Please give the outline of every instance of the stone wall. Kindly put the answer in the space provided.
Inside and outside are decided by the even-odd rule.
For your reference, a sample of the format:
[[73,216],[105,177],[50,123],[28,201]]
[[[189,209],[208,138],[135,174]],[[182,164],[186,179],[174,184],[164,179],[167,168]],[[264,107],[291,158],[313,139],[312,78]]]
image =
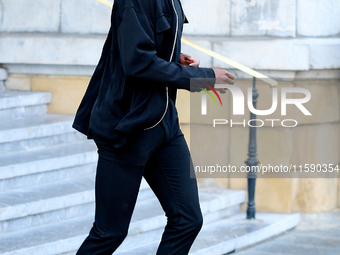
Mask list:
[[[185,36],[205,47],[257,70],[279,81],[279,87],[304,87],[311,91],[312,99],[306,108],[311,109],[313,116],[307,119],[295,113],[290,114],[300,122],[299,127],[289,129],[264,127],[258,131],[258,157],[261,163],[282,164],[299,164],[325,162],[337,164],[340,160],[340,121],[339,117],[340,105],[340,1],[334,0],[182,0],[183,7],[189,22],[184,29]],[[9,77],[6,83],[8,89],[40,90],[51,91],[53,95],[53,102],[49,107],[49,112],[74,113],[85,90],[90,77],[99,58],[102,46],[109,27],[110,9],[94,0],[0,0],[0,64],[9,71]],[[259,178],[256,187],[256,199],[257,209],[261,211],[289,212],[296,211],[309,212],[330,211],[340,206],[340,183],[338,179],[292,178]],[[189,92],[179,91],[177,106],[179,111],[182,128],[190,145],[195,136],[214,131],[216,138],[220,140],[218,146],[226,164],[243,165],[247,155],[248,130],[242,127],[215,130],[211,130],[209,123],[199,120],[191,124],[189,104],[190,99]],[[236,84],[244,91],[251,86],[250,76],[234,69],[223,63],[184,45],[182,51],[198,57],[202,66],[228,68],[237,76]],[[200,178],[200,185],[218,185],[222,187],[238,189],[247,189],[246,178],[224,178],[216,179]],[[259,83],[259,106],[264,108],[271,104],[271,90],[267,84]],[[198,161],[214,161],[214,157],[192,155]],[[226,102],[231,102],[230,93],[222,96]],[[202,145],[208,151],[213,151],[214,145]]]
[[[190,23],[186,25],[184,31],[187,36],[206,47],[214,50],[252,68],[269,71],[280,71],[279,77],[294,77],[293,71],[328,70],[335,70],[340,68],[340,2],[336,0],[215,0],[208,1],[200,0],[182,0],[183,6]],[[0,5],[0,31],[1,35],[0,46],[0,61],[9,69],[10,73],[29,72],[35,73],[54,74],[90,75],[97,61],[106,34],[109,28],[110,8],[94,0],[79,1],[73,0],[1,0]],[[202,58],[202,65],[208,66],[227,67],[224,63],[205,56]],[[69,65],[68,71],[59,66]],[[191,52],[193,51],[184,46],[184,50]]]
[[[257,116],[257,119],[294,119],[298,121],[298,126],[293,128],[286,128],[276,124],[271,128],[271,122],[267,122],[263,127],[257,129],[257,158],[263,166],[287,166],[294,165],[298,166],[308,164],[330,164],[337,165],[340,160],[340,150],[339,146],[340,136],[340,80],[297,80],[293,81],[279,81],[279,88],[286,87],[293,87],[306,88],[311,92],[312,98],[305,106],[312,114],[312,116],[305,116],[295,107],[287,107],[287,116],[281,116],[281,106],[272,114],[267,116]],[[185,92],[180,94],[178,104],[180,119],[184,133],[188,139],[194,162],[199,166],[229,166],[236,166],[239,170],[247,158],[248,146],[249,128],[239,124],[233,126],[227,125],[221,125],[214,128],[212,124],[212,119],[221,118],[240,123],[245,119],[247,124],[250,112],[246,111],[245,116],[238,116],[232,115],[232,100],[230,92],[221,96],[223,104],[227,103],[226,107],[215,106],[212,100],[208,101],[209,117],[193,118],[189,111],[181,111],[188,108],[188,102],[199,101],[201,95],[191,95]],[[319,212],[333,210],[339,206],[337,198],[340,195],[338,185],[339,172],[333,172],[332,178],[318,178],[312,173],[303,177],[285,178],[285,175],[280,173],[268,178],[259,173],[256,188],[256,202],[258,210],[282,212]],[[218,174],[199,174],[202,185],[222,185],[225,187],[237,189],[247,189],[246,174],[236,176],[226,173]],[[271,90],[267,84],[258,81],[257,86],[259,94],[258,103],[258,109],[269,109],[272,104]],[[236,80],[236,84],[247,96],[246,89],[252,86],[252,81]],[[200,110],[200,104],[191,103],[191,114],[195,111]],[[215,182],[208,177],[215,177]]]

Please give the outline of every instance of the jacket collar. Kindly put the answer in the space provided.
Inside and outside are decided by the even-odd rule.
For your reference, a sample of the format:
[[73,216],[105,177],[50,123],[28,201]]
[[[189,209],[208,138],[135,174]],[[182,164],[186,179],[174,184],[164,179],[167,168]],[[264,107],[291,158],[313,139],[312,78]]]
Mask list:
[[[179,0],[177,0],[178,1],[181,9],[184,15],[184,21],[182,22],[186,23],[190,23],[189,22],[184,12],[181,1]],[[168,0],[169,4],[172,5],[172,0]],[[176,0],[173,0],[175,1],[176,1]]]

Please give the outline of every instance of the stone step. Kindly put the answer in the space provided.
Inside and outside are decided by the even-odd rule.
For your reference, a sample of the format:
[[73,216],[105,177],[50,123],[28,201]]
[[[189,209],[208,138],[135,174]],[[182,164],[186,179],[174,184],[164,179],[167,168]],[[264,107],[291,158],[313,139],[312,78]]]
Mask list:
[[[24,254],[45,255],[65,253],[69,253],[77,249],[88,234],[93,222],[93,216],[87,216],[51,224],[29,229],[18,231],[12,233],[0,234],[0,250],[6,255],[17,255]],[[166,222],[165,216],[158,202],[154,197],[150,199],[138,201],[134,211],[129,230],[129,235],[125,240],[121,247],[128,249],[137,245],[146,244],[159,239],[162,231]],[[211,189],[206,192],[200,189],[201,208],[205,216],[205,224],[221,219],[234,213],[239,210],[239,205],[245,201],[245,192],[242,190],[216,190],[216,193]]]
[[42,105],[25,106],[8,109],[0,110],[0,119],[3,120],[8,120],[26,117],[31,117],[39,115],[46,114],[48,110],[48,108],[46,104]]
[[85,136],[76,131],[72,128],[72,124],[74,117],[73,115],[46,114],[40,115],[33,117],[27,117],[20,119],[0,121],[0,150],[1,154],[8,153],[15,151],[26,150],[37,148],[41,148],[67,142],[72,142],[81,139],[85,140]]
[[[155,203],[144,207],[146,211],[144,212],[142,207],[140,207],[141,203],[137,204],[131,223],[128,236],[117,250],[117,253],[128,250],[133,249],[137,246],[156,242],[158,244],[160,241],[166,223],[166,219],[164,216],[164,212],[161,216],[162,211],[158,203],[154,202]],[[204,216],[204,225],[217,221],[235,214],[240,211],[240,203],[244,203],[245,196],[243,191],[232,193],[228,191],[225,191],[224,195],[226,195],[225,200],[214,197],[210,194],[208,194],[201,190],[200,195],[201,209]],[[74,255],[76,250],[61,254]],[[154,201],[142,201],[145,205]],[[135,223],[136,219],[141,221],[137,224]],[[220,206],[215,207],[217,203],[221,203]],[[150,217],[144,220],[142,218],[146,216]],[[80,240],[78,244],[82,244]],[[156,213],[160,213],[157,216]]]
[[[246,212],[242,212],[232,216],[203,226],[189,253],[191,255],[223,255],[234,251],[263,241],[284,232],[297,226],[300,219],[300,213],[289,214],[267,213],[258,212],[256,215],[257,220],[246,220]],[[142,246],[135,246],[135,248],[115,253],[118,255],[152,255],[156,254],[157,249],[159,242],[155,242]]]
[[72,179],[68,179],[51,183],[7,191],[0,193],[1,208],[0,209],[0,222],[21,218],[46,212],[52,211],[77,205],[92,202],[94,201],[94,174],[90,174]]
[[51,103],[52,100],[51,93],[47,92],[41,92],[23,91],[5,90],[7,91],[2,91],[0,94],[0,110],[11,109],[18,107],[22,107],[29,106],[46,104]]
[[52,98],[50,93],[46,92],[17,91],[4,90],[0,92],[0,119],[9,119],[18,118],[36,115],[42,114],[47,112],[47,104],[51,103]]
[[[23,229],[30,228],[50,223],[82,216],[94,214],[94,183],[95,177],[94,173],[84,175],[80,175],[74,178],[41,185],[32,186],[0,193],[0,199],[1,203],[0,212],[0,233],[6,233]],[[143,180],[138,199],[143,200],[154,197],[153,192]]]
[[25,176],[28,175],[42,173],[55,170],[87,164],[93,163],[97,161],[97,156],[96,147],[93,141],[82,141],[69,144],[65,144],[42,149],[8,154],[9,155],[0,155],[0,179],[7,179]]
[[[199,193],[201,209],[204,216],[204,224],[208,224],[217,221],[235,214],[240,211],[240,204],[245,202],[245,192],[242,190],[229,190],[207,189],[200,189]],[[117,251],[118,252],[135,248],[137,244],[147,244],[155,241],[159,243],[166,224],[166,219],[162,210],[158,202],[154,202],[159,206],[158,210],[151,205],[145,207],[146,211],[138,210],[135,215],[135,219],[140,220],[139,217],[143,218],[148,215],[149,215],[144,224],[139,224],[138,228],[130,227],[129,232],[130,238],[125,239],[124,241]],[[148,223],[152,220],[152,224]],[[147,204],[147,201],[143,202]],[[147,208],[153,208],[151,210]]]
[[69,132],[71,133],[66,133],[62,134],[43,137],[34,138],[32,139],[22,140],[6,143],[0,143],[0,151],[2,155],[7,154],[23,151],[41,149],[48,147],[64,144],[68,143],[72,143],[78,141],[86,141],[86,137],[80,133],[78,132]]
[[40,172],[35,174],[24,175],[22,176],[4,179],[0,179],[0,192],[6,191],[19,188],[48,183],[61,180],[75,177],[80,176],[86,174],[94,173],[96,169],[96,163],[89,163],[91,164],[78,165],[76,166],[59,169],[44,172]]

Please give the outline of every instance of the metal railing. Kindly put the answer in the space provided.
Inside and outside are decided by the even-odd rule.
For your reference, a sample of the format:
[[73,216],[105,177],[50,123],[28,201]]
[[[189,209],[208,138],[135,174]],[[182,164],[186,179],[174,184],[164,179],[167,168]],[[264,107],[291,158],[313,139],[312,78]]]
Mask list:
[[[268,84],[272,88],[278,86],[278,82],[275,80],[269,77],[250,68],[230,59],[213,51],[202,46],[186,38],[182,37],[181,42],[191,47],[196,49],[201,52],[206,54],[227,64],[239,70],[252,76],[253,77],[252,100],[253,106],[255,110],[256,108],[258,95],[258,91],[256,88],[256,82],[258,78]],[[248,199],[247,206],[246,219],[255,219],[255,190],[256,178],[257,176],[256,171],[252,171],[258,166],[259,162],[257,158],[257,147],[256,132],[257,130],[256,125],[250,125],[249,130],[248,157],[248,158],[245,162],[250,170],[247,174],[248,188]],[[113,8],[113,3],[107,0],[95,0]],[[256,115],[251,112],[250,115],[250,120],[256,120]]]

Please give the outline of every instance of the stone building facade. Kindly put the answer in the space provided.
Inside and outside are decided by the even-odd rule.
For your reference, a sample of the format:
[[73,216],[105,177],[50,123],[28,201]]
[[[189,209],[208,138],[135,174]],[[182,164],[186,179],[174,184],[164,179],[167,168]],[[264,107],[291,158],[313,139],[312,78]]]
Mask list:
[[[297,165],[327,163],[337,165],[340,160],[340,96],[340,1],[334,0],[182,0],[183,7],[190,23],[185,26],[184,32],[186,37],[203,46],[271,77],[279,82],[279,87],[300,87],[308,89],[313,96],[306,106],[312,113],[312,117],[306,118],[297,111],[288,112],[287,118],[293,118],[299,120],[299,126],[294,128],[270,127],[268,125],[258,130],[258,157],[262,164],[293,164]],[[9,76],[5,83],[7,89],[41,91],[49,91],[53,93],[53,102],[49,106],[49,112],[71,114],[75,112],[99,57],[104,40],[109,27],[110,8],[94,0],[0,0],[0,63],[7,71]],[[257,178],[256,199],[257,210],[276,212],[317,212],[330,211],[340,207],[340,185],[338,172],[337,178]],[[218,146],[224,155],[225,164],[231,164],[239,167],[243,165],[247,155],[248,129],[242,127],[214,129],[202,120],[194,121],[190,119],[189,103],[190,99],[189,92],[181,91],[178,95],[178,106],[182,128],[190,144],[194,136],[211,130],[220,141]],[[237,77],[236,85],[245,92],[251,85],[251,77],[184,44],[182,51],[200,58],[201,66],[229,68]],[[233,189],[246,189],[247,183],[245,178],[221,178],[212,180],[200,178],[201,185],[217,185]],[[267,109],[271,104],[271,89],[267,84],[258,82],[259,95],[259,109]],[[199,157],[202,162],[214,162],[214,155]],[[231,97],[228,93],[221,98],[227,102],[231,102]],[[279,118],[276,112],[270,118]],[[225,117],[231,118],[229,110]],[[213,150],[211,146],[206,150]]]

